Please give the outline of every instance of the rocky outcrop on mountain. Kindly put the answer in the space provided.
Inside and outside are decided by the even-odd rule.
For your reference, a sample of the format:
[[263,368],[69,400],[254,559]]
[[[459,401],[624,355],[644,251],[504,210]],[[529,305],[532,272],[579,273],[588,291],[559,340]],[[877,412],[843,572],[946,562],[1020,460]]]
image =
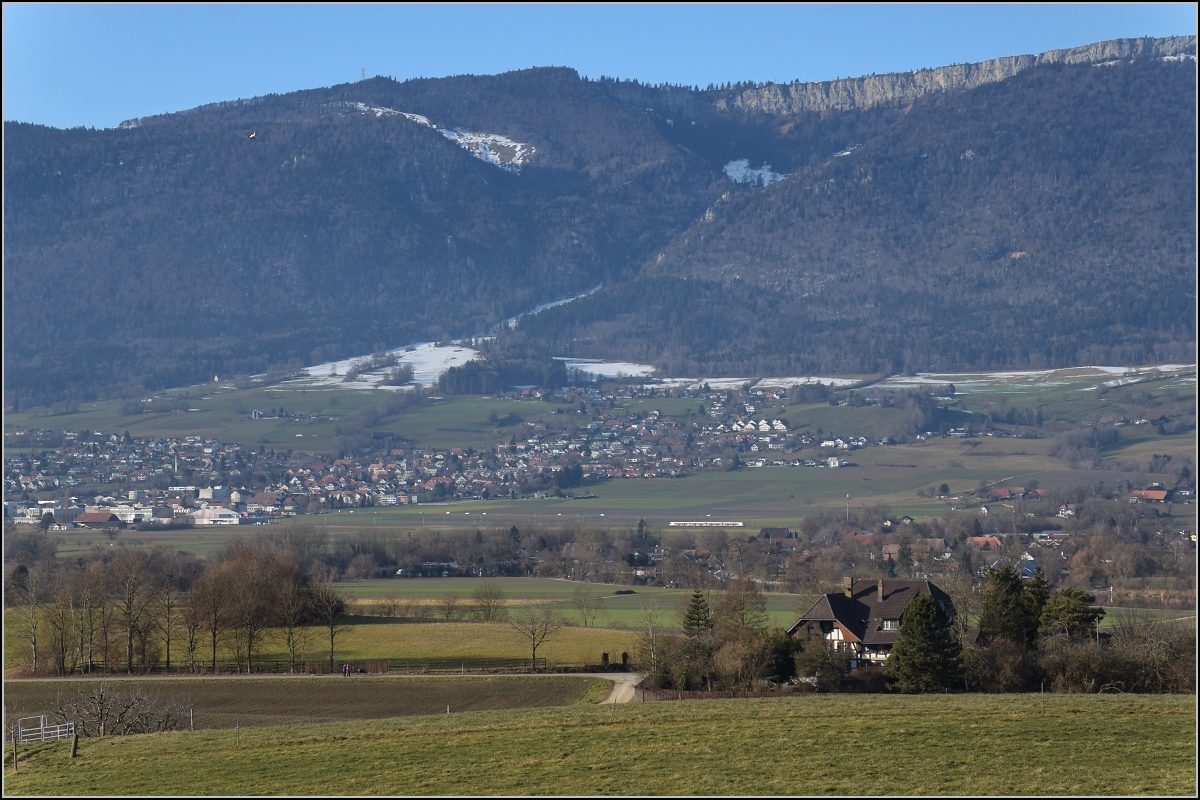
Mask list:
[[1006,79],[1037,65],[1058,63],[1069,64],[1092,63],[1139,58],[1196,55],[1196,36],[1123,39],[1105,41],[1075,48],[1048,51],[1039,55],[1023,55],[999,58],[979,63],[954,65],[904,73],[895,73],[819,82],[783,84],[767,84],[738,87],[718,93],[713,102],[715,108],[726,111],[768,113],[777,115],[830,110],[862,109],[884,104],[905,104],[923,95],[959,88],[972,88]]

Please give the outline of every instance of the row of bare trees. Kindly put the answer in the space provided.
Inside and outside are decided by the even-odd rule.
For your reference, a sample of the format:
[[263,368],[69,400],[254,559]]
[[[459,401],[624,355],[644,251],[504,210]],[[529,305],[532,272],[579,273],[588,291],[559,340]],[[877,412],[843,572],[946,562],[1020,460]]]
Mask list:
[[166,550],[123,547],[109,557],[83,561],[74,569],[23,569],[10,575],[8,601],[25,654],[25,668],[31,673],[145,672],[155,670],[217,671],[221,652],[232,654],[235,670],[251,672],[268,642],[286,649],[290,672],[306,649],[310,632],[315,625],[328,636],[330,667],[332,671],[336,636],[345,629],[346,603],[329,574],[309,576],[286,545],[267,536],[249,540],[235,540],[208,561]]

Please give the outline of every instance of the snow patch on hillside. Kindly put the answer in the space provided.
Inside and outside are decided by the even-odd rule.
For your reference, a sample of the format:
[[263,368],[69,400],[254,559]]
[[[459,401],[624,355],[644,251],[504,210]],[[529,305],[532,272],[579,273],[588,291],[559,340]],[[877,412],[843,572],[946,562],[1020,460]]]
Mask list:
[[401,112],[385,107],[370,106],[360,102],[346,103],[351,107],[363,113],[373,113],[376,117],[393,116],[401,115]]
[[439,130],[439,128],[427,118],[421,115],[405,112],[400,112],[402,116],[410,120],[431,128],[435,130]]
[[544,310],[562,305],[593,294],[601,289],[603,284],[598,285],[578,295],[542,304],[536,307],[532,310],[513,317],[506,320],[505,325],[510,328],[515,327],[519,320],[524,317],[536,314]]
[[529,144],[517,142],[499,134],[483,133],[460,129],[443,128],[422,115],[405,112],[393,112],[401,115],[408,119],[437,131],[466,150],[477,158],[507,171],[517,173],[534,155],[536,148]]
[[728,162],[725,166],[724,170],[729,179],[735,183],[745,185],[752,185],[765,187],[775,182],[782,181],[786,176],[772,171],[769,164],[765,164],[760,168],[750,168],[748,159],[740,159]]
[[447,138],[455,142],[479,159],[511,172],[519,172],[520,168],[531,158],[536,149],[531,145],[520,143],[498,134],[480,133],[465,130],[445,129],[440,132]]

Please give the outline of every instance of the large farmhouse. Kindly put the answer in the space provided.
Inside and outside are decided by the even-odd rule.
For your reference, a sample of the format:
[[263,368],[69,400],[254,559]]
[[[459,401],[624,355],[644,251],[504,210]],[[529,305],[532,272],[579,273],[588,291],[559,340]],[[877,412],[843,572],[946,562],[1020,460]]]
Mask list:
[[932,595],[950,619],[954,618],[954,608],[950,596],[927,580],[853,580],[847,576],[844,580],[844,592],[824,594],[788,631],[789,635],[803,640],[820,639],[835,651],[849,653],[851,671],[872,664],[881,665],[885,662],[896,640],[905,607],[919,594]]

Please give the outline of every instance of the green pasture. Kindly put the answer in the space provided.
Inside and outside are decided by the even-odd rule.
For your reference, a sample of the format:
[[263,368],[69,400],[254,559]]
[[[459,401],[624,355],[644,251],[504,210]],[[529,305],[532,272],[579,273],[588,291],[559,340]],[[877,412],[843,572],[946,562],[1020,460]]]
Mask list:
[[65,796],[116,795],[561,795],[998,796],[1029,795],[1125,796],[1197,794],[1195,696],[1029,695],[818,695],[770,699],[669,702],[469,712],[376,720],[270,726],[246,731],[210,730],[81,740],[74,760],[63,742],[27,746],[17,772],[9,749],[5,750],[5,794]]
[[[1122,426],[1122,439],[1116,446],[1105,449],[1104,456],[1115,458],[1128,458],[1132,460],[1148,461],[1152,455],[1170,455],[1180,467],[1187,458],[1195,458],[1197,440],[1195,432],[1163,436],[1158,435],[1152,430],[1145,430],[1148,426]],[[1131,433],[1130,428],[1146,431],[1143,433]]]
[[[365,407],[383,404],[391,393],[381,389],[358,389],[307,385],[300,381],[240,390],[227,384],[205,384],[156,394],[171,398],[189,396],[188,407],[197,410],[121,415],[122,400],[82,403],[78,412],[43,417],[39,412],[7,414],[4,421],[5,432],[42,427],[70,430],[100,430],[119,434],[127,431],[134,437],[214,436],[224,441],[317,453],[333,451],[337,446],[336,427]],[[419,447],[442,449],[461,447],[488,448],[528,431],[520,423],[555,420],[563,423],[586,424],[591,421],[591,405],[587,416],[576,413],[577,406],[536,400],[517,400],[483,396],[456,396],[433,399],[400,414],[382,418],[372,430],[389,431]],[[607,412],[616,413],[644,413],[655,410],[684,422],[695,417],[703,400],[672,398],[624,398]],[[317,420],[250,419],[253,409],[265,411],[281,407],[290,414],[319,415]]]
[[[127,430],[134,437],[175,437],[193,435],[217,437],[223,441],[315,452],[326,451],[336,446],[335,426],[362,408],[382,402],[386,397],[386,391],[327,388],[287,391],[276,387],[241,389],[217,383],[161,392],[155,396],[178,397],[189,395],[188,406],[197,411],[176,411],[125,416],[121,414],[122,401],[115,400],[81,404],[78,412],[45,417],[29,413],[5,414],[5,432],[41,427],[69,430],[98,430],[121,434]],[[321,415],[321,420],[290,421],[274,419],[251,420],[250,415],[254,409],[265,411],[282,406],[290,413]]]
[[955,397],[955,406],[970,411],[985,412],[989,406],[1040,409],[1045,419],[1080,421],[1094,415],[1117,414],[1134,420],[1155,408],[1160,400],[1178,403],[1190,403],[1195,415],[1196,376],[1181,377],[1173,375],[1100,391],[1102,384],[1119,376],[1099,373],[1081,374],[1079,370],[1061,370],[1049,376],[1022,376],[1018,374],[1007,380],[974,387],[966,383],[972,376],[960,376],[963,380],[956,384],[959,390]]
[[[91,429],[142,436],[210,435],[229,441],[322,453],[336,447],[335,427],[362,408],[384,402],[388,390],[319,385],[299,381],[242,389],[220,381],[156,393],[169,398],[188,397],[188,407],[197,410],[122,416],[120,400],[84,403],[77,412],[46,417],[44,410],[5,415],[5,431],[47,427],[75,430]],[[953,403],[934,424],[963,425],[992,405],[1039,408],[1046,419],[1081,420],[1098,413],[1119,413],[1136,419],[1162,399],[1195,408],[1196,378],[1171,376],[1102,392],[1096,390],[1115,375],[1074,368],[1040,376],[1015,373],[1009,376],[946,375],[961,388]],[[522,422],[556,418],[561,422],[586,421],[571,405],[470,396],[443,397],[396,416],[382,419],[374,429],[394,432],[424,447],[486,447],[508,439]],[[758,415],[788,418],[791,428],[878,437],[894,432],[904,413],[894,408],[769,404]],[[696,418],[702,398],[635,398],[619,400],[614,410],[641,413],[655,410],[681,421]],[[321,416],[317,421],[250,420],[250,411],[282,407],[291,413]],[[497,422],[488,423],[493,412]]]
[[[569,625],[583,625],[582,617],[572,603],[575,592],[580,589],[601,600],[594,622],[595,627],[634,630],[640,627],[644,610],[658,611],[658,623],[668,629],[678,628],[677,608],[691,598],[692,590],[594,583],[544,578],[447,578],[383,579],[340,583],[339,587],[362,608],[370,610],[385,598],[396,597],[401,612],[408,611],[404,616],[438,616],[437,607],[445,594],[452,593],[458,596],[461,613],[470,613],[472,594],[481,583],[493,583],[503,590],[507,607],[514,609],[536,605],[552,607]],[[814,596],[765,592],[770,626],[788,627],[816,600]],[[718,590],[709,595],[709,604],[715,607],[722,595]]]

